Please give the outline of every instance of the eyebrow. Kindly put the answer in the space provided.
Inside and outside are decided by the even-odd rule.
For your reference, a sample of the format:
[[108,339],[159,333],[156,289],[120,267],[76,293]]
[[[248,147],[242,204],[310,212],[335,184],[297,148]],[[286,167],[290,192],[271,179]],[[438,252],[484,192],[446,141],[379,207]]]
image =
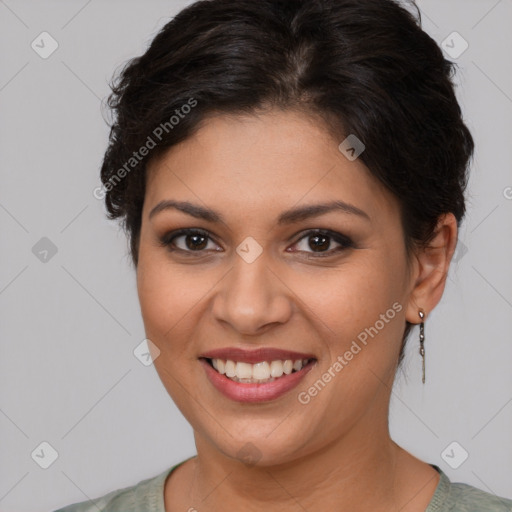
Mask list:
[[[370,216],[358,207],[340,200],[336,200],[328,203],[307,205],[293,208],[282,212],[278,218],[277,223],[279,225],[291,224],[328,213],[328,212],[337,211],[348,214],[356,215],[371,221]],[[149,214],[149,219],[161,212],[165,210],[174,209],[182,212],[199,219],[214,223],[226,223],[222,215],[214,210],[191,203],[187,201],[163,200],[154,207]]]

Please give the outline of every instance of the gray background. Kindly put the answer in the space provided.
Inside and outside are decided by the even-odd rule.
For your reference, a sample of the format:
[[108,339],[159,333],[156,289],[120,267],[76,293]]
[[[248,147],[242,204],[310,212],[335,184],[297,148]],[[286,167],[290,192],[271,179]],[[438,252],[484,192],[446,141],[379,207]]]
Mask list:
[[[91,193],[99,184],[99,167],[109,132],[100,109],[100,100],[109,93],[108,83],[114,71],[128,59],[142,53],[159,28],[189,1],[0,1],[0,149],[1,163],[0,220],[2,247],[0,265],[1,350],[0,365],[0,511],[49,510],[133,484],[195,454],[192,431],[163,388],[153,366],[143,366],[132,351],[145,338],[136,292],[135,277],[128,259],[127,242],[118,225],[105,219],[103,205]],[[412,332],[403,369],[393,390],[390,423],[392,438],[421,459],[439,465],[452,480],[469,483],[485,490],[512,498],[512,389],[510,320],[512,316],[511,230],[512,226],[512,75],[510,67],[512,0],[422,0],[423,27],[439,43],[456,30],[470,46],[456,61],[460,64],[458,95],[477,146],[468,193],[468,214],[460,232],[461,241],[442,301],[426,323],[427,383],[422,386],[416,329]],[[30,46],[43,30],[49,32],[60,47],[45,60]],[[45,470],[37,463],[49,455],[30,456],[46,440],[58,453],[58,458]],[[58,251],[42,262],[36,255],[42,237],[50,239]],[[463,449],[470,455],[457,469],[450,467],[463,456]],[[453,449],[444,450],[454,441],[460,444]]]

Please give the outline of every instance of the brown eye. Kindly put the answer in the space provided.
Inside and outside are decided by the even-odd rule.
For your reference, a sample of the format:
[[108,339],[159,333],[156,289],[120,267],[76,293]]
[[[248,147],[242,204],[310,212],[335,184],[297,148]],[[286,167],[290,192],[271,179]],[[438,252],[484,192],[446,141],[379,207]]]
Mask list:
[[[322,257],[329,256],[355,246],[347,236],[328,230],[317,229],[306,232],[294,245],[302,245],[301,249],[291,252],[301,252],[314,255],[311,257]],[[185,255],[190,255],[204,253],[208,250],[218,251],[208,232],[198,229],[186,228],[168,234],[161,238],[159,242],[161,246],[166,247],[171,251],[178,251]],[[208,249],[208,242],[211,242],[215,246]]]
[[309,247],[310,247],[315,250],[317,249],[321,251],[326,250],[329,248],[330,244],[330,237],[326,235],[309,235],[308,237],[309,243]]
[[[195,250],[200,250],[205,248],[207,244],[207,239],[204,235],[198,234],[189,234],[185,235],[181,235],[184,237],[185,243],[188,249]],[[181,237],[176,237],[179,238]]]
[[[317,254],[321,257],[325,255],[328,256],[354,246],[353,242],[347,237],[341,234],[327,230],[316,230],[305,233],[294,245],[301,247],[298,252],[305,252],[311,254]],[[335,244],[339,245],[333,249],[330,249],[334,243]]]
[[204,231],[195,229],[183,229],[178,231],[167,234],[160,240],[160,244],[172,251],[176,250],[185,253],[199,252],[204,252],[208,245],[208,243],[211,239],[208,233]]

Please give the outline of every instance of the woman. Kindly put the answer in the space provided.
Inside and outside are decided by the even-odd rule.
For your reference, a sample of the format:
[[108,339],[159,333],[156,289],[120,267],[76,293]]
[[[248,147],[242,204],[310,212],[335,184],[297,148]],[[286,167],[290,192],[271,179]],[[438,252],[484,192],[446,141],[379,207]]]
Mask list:
[[442,296],[465,208],[464,191],[474,142],[463,121],[451,80],[453,68],[413,16],[392,0],[213,0],[189,5],[161,30],[143,56],[131,60],[114,86],[109,104],[116,114],[102,168],[103,193],[110,218],[121,218],[129,237],[148,346],[161,381],[194,430],[197,454],[159,475],[96,500],[67,506],[59,511],[179,511],[262,510],[487,511],[512,510],[512,502],[462,483],[453,484],[438,466],[419,460],[389,438],[388,412],[391,389],[411,328],[420,323],[418,347],[423,366],[426,355],[424,324]]

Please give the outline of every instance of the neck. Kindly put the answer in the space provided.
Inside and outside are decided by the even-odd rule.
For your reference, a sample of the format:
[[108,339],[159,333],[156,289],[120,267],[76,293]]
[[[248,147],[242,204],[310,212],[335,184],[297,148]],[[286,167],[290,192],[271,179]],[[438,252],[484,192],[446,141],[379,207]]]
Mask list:
[[230,509],[252,511],[295,510],[338,510],[342,504],[345,511],[371,510],[378,511],[397,510],[396,471],[401,449],[390,439],[385,421],[378,431],[375,424],[358,425],[347,434],[330,445],[293,461],[273,466],[249,466],[218,453],[210,444],[196,433],[196,444],[198,452],[192,472],[192,482],[188,498],[188,506],[217,512],[225,509],[228,502]]

